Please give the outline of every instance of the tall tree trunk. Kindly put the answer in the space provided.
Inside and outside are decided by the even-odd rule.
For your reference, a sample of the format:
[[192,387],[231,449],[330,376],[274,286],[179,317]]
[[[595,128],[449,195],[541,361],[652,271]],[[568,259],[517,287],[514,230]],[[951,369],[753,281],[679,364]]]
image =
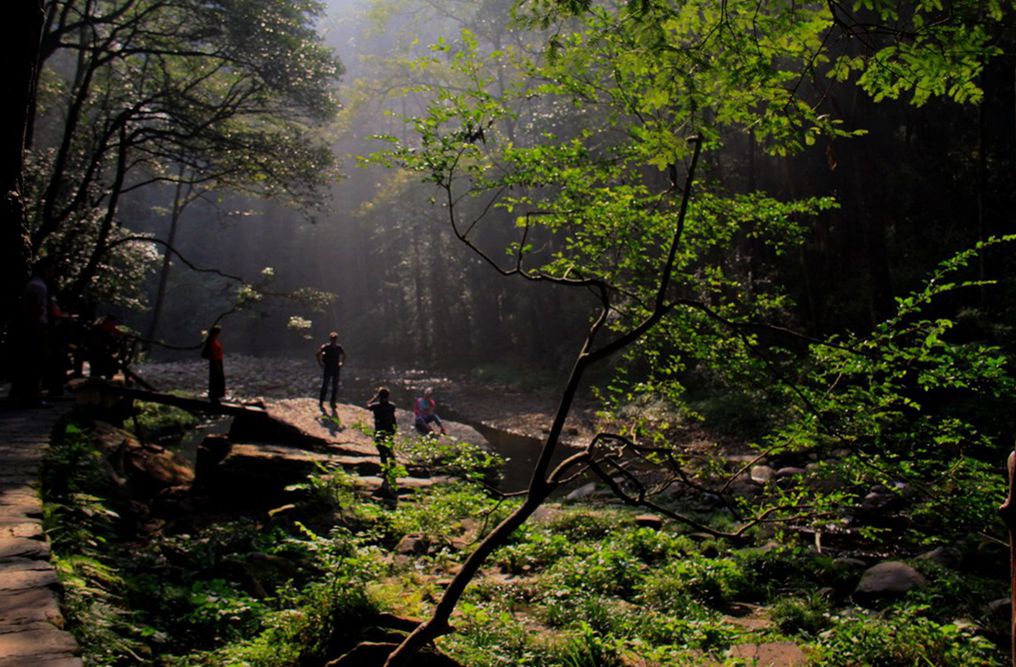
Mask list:
[[31,247],[30,236],[23,198],[23,162],[27,130],[30,125],[38,75],[41,38],[45,17],[45,0],[15,0],[6,6],[7,13],[4,34],[6,72],[1,85],[8,115],[3,127],[0,148],[0,247],[0,337],[7,330],[8,320],[23,287],[30,276]]
[[1010,627],[1010,654],[1013,667],[1016,667],[1016,450],[1009,454],[1007,466],[1009,486],[1008,496],[999,509],[999,513],[1008,530],[1010,547],[1010,608],[1011,612]]
[[119,128],[119,142],[117,150],[117,161],[114,181],[109,190],[109,199],[99,229],[94,248],[85,266],[72,285],[67,291],[67,295],[71,303],[80,305],[97,273],[101,261],[105,256],[109,248],[109,238],[116,224],[116,215],[126,176],[129,147],[128,134],[125,124]]
[[[171,268],[171,248],[176,248],[176,237],[180,218],[184,209],[191,200],[190,196],[193,189],[193,184],[188,183],[185,191],[184,182],[185,167],[181,165],[178,172],[178,181],[175,189],[174,198],[170,219],[170,224],[167,236],[167,245],[160,273],[159,281],[152,311],[152,316],[146,334],[146,340],[151,341],[156,339],[159,322],[163,308],[168,280]],[[145,343],[147,348],[150,343]]]

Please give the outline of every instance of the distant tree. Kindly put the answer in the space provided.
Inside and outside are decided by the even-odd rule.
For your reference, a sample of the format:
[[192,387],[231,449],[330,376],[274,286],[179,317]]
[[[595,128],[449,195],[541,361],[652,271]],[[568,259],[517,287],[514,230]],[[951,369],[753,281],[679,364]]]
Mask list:
[[165,183],[286,198],[305,205],[314,200],[331,160],[330,151],[313,129],[332,116],[336,107],[330,91],[342,68],[314,31],[313,20],[321,10],[318,2],[198,2],[191,0],[53,0],[41,51],[48,70],[37,113],[30,200],[32,243],[67,263],[62,294],[73,301],[82,299],[117,261],[108,255],[113,247],[122,253],[140,246],[115,242],[124,235],[118,213],[123,196],[154,184]]

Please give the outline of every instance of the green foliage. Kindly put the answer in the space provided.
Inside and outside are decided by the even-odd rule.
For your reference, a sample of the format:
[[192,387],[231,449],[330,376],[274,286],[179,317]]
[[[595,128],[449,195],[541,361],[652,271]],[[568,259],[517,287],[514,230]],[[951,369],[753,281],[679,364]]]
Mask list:
[[435,543],[449,542],[461,532],[464,522],[478,522],[481,536],[507,516],[513,508],[514,502],[495,503],[479,486],[463,483],[436,486],[413,494],[417,502],[400,504],[397,510],[389,515],[392,530],[398,535],[421,533]]
[[559,649],[559,657],[555,663],[565,667],[620,667],[623,663],[617,650],[606,641],[588,625],[580,622],[577,635],[571,637],[565,645]]
[[151,630],[143,627],[125,604],[126,581],[108,556],[109,543],[116,538],[117,514],[109,508],[104,495],[110,491],[109,470],[100,451],[80,425],[70,421],[55,438],[44,459],[41,474],[44,505],[44,526],[54,549],[53,562],[64,590],[64,607],[69,629],[82,645],[84,657],[96,664],[115,664],[124,660],[141,661],[146,648],[141,638]]
[[747,588],[749,576],[734,559],[713,559],[701,557],[668,562],[661,568],[654,569],[642,582],[638,596],[648,607],[666,613],[680,615],[681,611],[694,604],[720,605],[731,601]]
[[985,638],[973,636],[967,631],[952,623],[942,624],[921,615],[921,609],[908,609],[885,618],[872,618],[863,614],[834,617],[832,627],[823,633],[814,647],[817,659],[821,665],[837,666],[868,665],[875,667],[887,667],[899,665],[934,665],[944,667],[958,667],[1000,665],[993,648]]
[[451,437],[432,438],[428,437],[411,437],[397,440],[399,454],[411,465],[418,465],[442,474],[446,474],[473,483],[485,483],[492,486],[496,485],[505,460],[498,454],[480,446]]
[[138,410],[137,421],[146,440],[156,440],[171,437],[178,437],[187,429],[197,425],[198,419],[193,413],[166,404],[138,401],[134,406]]
[[26,174],[26,198],[35,249],[44,248],[61,263],[61,291],[73,301],[88,291],[92,299],[140,307],[137,288],[158,257],[153,245],[121,228],[118,213],[124,194],[159,182],[281,198],[311,207],[333,156],[312,125],[331,118],[336,107],[330,90],[342,67],[321,41],[313,25],[323,6],[313,1],[165,2],[161,0],[104,0],[86,3],[63,0],[54,2],[39,56],[45,70],[34,125],[38,130]]
[[793,635],[800,634],[814,636],[826,628],[831,622],[829,618],[831,607],[827,599],[819,593],[813,593],[807,596],[799,597],[786,597],[778,599],[771,609],[771,617],[782,632]]
[[[974,406],[998,405],[998,414],[1005,414],[1015,387],[1006,356],[999,347],[973,341],[955,341],[950,334],[954,320],[927,315],[946,294],[983,284],[956,276],[985,248],[1013,239],[992,239],[941,263],[923,289],[897,301],[897,315],[882,323],[866,338],[850,336],[831,344],[814,344],[799,380],[786,389],[793,414],[769,442],[786,450],[839,447],[847,449],[825,463],[821,475],[846,481],[846,494],[867,492],[875,483],[890,488],[907,488],[908,513],[915,521],[910,538],[920,540],[931,534],[962,536],[976,525],[989,532],[995,522],[993,506],[1000,492],[996,464],[1007,447],[998,442],[1008,423]],[[843,506],[844,496],[833,494],[829,501]]]

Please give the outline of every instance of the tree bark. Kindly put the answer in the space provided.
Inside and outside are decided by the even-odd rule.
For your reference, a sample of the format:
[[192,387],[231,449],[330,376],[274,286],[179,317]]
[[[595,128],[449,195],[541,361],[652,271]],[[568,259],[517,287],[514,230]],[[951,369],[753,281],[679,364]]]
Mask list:
[[1007,465],[1009,486],[1008,496],[999,509],[999,513],[1008,530],[1010,546],[1010,607],[1011,611],[1010,626],[1010,654],[1013,667],[1016,667],[1016,542],[1014,538],[1016,534],[1016,451],[1012,451],[1009,456]]
[[176,238],[180,218],[185,207],[192,201],[190,197],[193,187],[193,183],[188,183],[184,192],[184,178],[185,168],[181,165],[178,173],[179,179],[176,186],[167,239],[167,248],[164,255],[157,290],[152,309],[152,316],[145,337],[148,341],[155,341],[162,312],[171,266],[171,253],[169,248],[175,248]]
[[45,14],[44,0],[17,0],[9,6],[4,39],[8,69],[3,80],[4,97],[10,115],[4,125],[0,162],[0,176],[3,194],[2,233],[0,240],[0,266],[3,273],[4,296],[8,297],[12,289],[17,293],[29,276],[30,247],[28,243],[28,226],[22,199],[23,181],[23,156],[38,76],[38,59]]
[[23,161],[38,77],[40,44],[45,17],[45,0],[16,0],[6,6],[7,12],[4,35],[6,69],[2,88],[8,114],[0,141],[0,209],[0,336],[6,331],[9,319],[23,286],[30,277],[31,248],[29,227],[23,200]]

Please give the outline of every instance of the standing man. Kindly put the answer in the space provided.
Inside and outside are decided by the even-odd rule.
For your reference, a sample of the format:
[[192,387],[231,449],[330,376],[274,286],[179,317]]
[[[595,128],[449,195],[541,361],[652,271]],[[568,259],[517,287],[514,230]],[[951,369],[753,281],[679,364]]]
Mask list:
[[41,400],[42,382],[47,359],[47,332],[49,320],[49,284],[55,276],[55,263],[50,257],[44,257],[36,262],[31,280],[24,287],[21,300],[19,317],[14,321],[14,338],[12,352],[16,366],[16,372],[12,383],[11,396],[32,407],[49,405]]
[[346,357],[343,347],[338,342],[338,333],[333,331],[329,335],[330,343],[322,344],[316,354],[317,361],[323,370],[323,379],[319,396],[319,406],[322,410],[329,383],[331,384],[331,399],[330,404],[333,410],[336,406],[336,398],[338,387],[341,367],[344,365]]

